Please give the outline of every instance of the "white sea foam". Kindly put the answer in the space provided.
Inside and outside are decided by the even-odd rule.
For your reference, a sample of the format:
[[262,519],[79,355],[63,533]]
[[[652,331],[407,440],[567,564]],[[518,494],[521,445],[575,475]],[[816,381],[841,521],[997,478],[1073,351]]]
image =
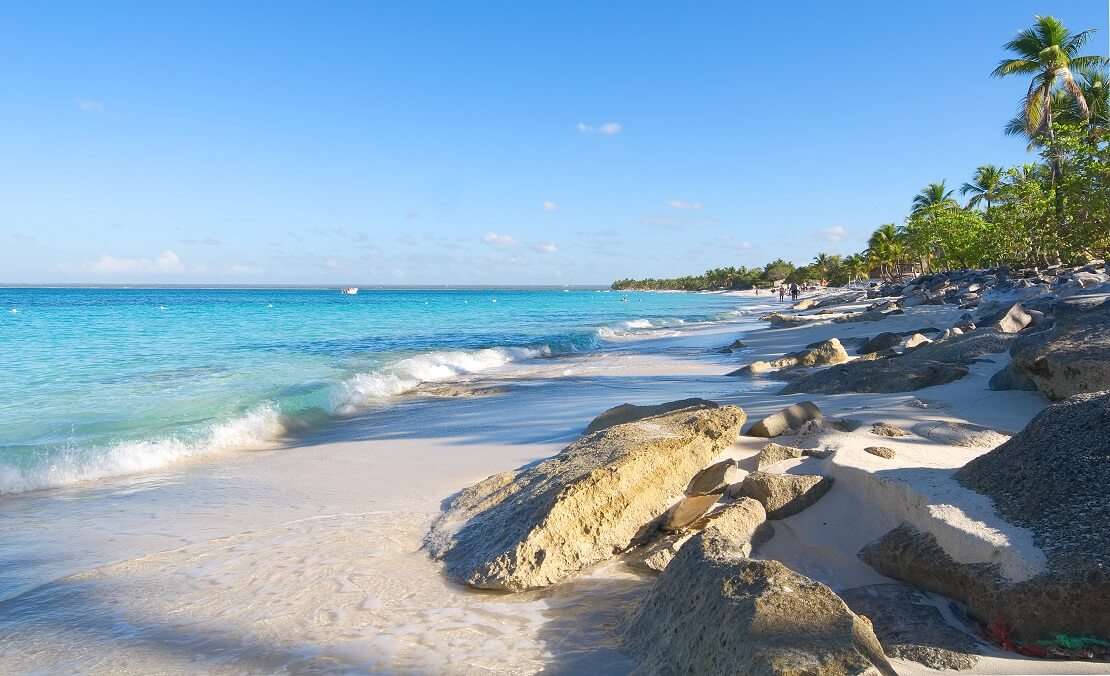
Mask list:
[[285,432],[276,407],[262,406],[241,417],[213,425],[195,440],[185,440],[176,437],[120,442],[102,449],[73,448],[51,451],[49,457],[29,467],[21,467],[0,462],[0,494],[21,492],[68,485],[80,482],[153,470],[188,458],[233,450],[265,447]]

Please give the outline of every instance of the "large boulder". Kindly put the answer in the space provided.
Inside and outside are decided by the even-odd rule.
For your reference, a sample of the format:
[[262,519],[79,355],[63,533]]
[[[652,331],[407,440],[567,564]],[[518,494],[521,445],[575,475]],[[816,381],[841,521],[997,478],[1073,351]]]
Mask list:
[[775,328],[784,328],[796,326],[823,319],[822,317],[791,315],[779,313],[776,312],[760,317],[760,320],[769,322]]
[[932,420],[919,422],[912,428],[914,433],[922,437],[945,444],[955,446],[992,449],[1009,439],[1008,435],[987,427],[967,423],[938,420]]
[[787,385],[779,391],[780,395],[804,393],[822,394],[859,393],[869,392],[878,393],[908,392],[955,381],[965,377],[970,371],[965,365],[945,363],[927,360],[914,360],[909,358],[931,346],[924,346],[916,349],[909,355],[892,358],[866,361],[858,360],[845,364],[832,366],[827,369],[809,374]]
[[901,335],[897,333],[887,332],[883,332],[864,342],[857,350],[857,354],[861,355],[875,353],[892,348],[899,345],[902,339]]
[[936,670],[963,670],[972,668],[978,660],[979,644],[972,637],[947,623],[936,606],[931,604],[923,594],[909,586],[896,583],[870,585],[851,589],[842,593],[842,597],[852,611],[869,619],[886,654],[890,657],[914,661]]
[[740,479],[742,473],[736,461],[731,459],[726,459],[704,469],[692,478],[684,494],[688,496],[698,496],[721,493],[731,484]]
[[689,497],[684,497],[668,509],[660,518],[659,529],[666,532],[683,530],[702,517],[722,497],[722,493],[706,494]]
[[593,419],[586,429],[587,434],[595,432],[617,425],[677,411],[718,408],[715,402],[699,398],[689,398],[655,405],[634,405],[626,403],[606,410]]
[[620,629],[626,649],[640,661],[636,674],[745,674],[767,676],[782,674],[895,674],[867,620],[854,614],[829,588],[795,572],[776,561],[751,560],[731,538],[711,526],[685,544]]
[[1110,500],[1106,499],[1110,478],[1110,392],[1078,396],[1045,409],[1016,436],[968,463],[954,475],[959,483],[990,498],[1001,518],[1027,529],[1047,560],[1043,568],[1027,578],[1008,579],[996,563],[962,563],[953,559],[931,535],[904,524],[864,548],[860,556],[880,573],[959,600],[981,621],[1012,627],[1017,637],[1025,643],[1060,634],[1110,637],[1110,521]]
[[1027,312],[1021,303],[1014,303],[1004,315],[993,324],[993,326],[1004,333],[1012,334],[1020,331],[1033,324],[1034,319],[1032,315]]
[[761,470],[766,467],[787,460],[800,458],[804,455],[802,449],[782,445],[774,443],[769,443],[761,448],[757,457],[757,469]]
[[992,376],[988,384],[989,390],[1000,391],[1009,390],[1032,391],[1036,391],[1037,387],[1036,382],[1026,374],[1013,368],[1012,364],[1008,364]]
[[796,429],[809,420],[820,418],[822,414],[819,408],[812,401],[804,401],[788,407],[757,422],[750,427],[745,434],[749,436],[769,438],[780,436],[790,429]]
[[448,577],[478,588],[517,591],[548,586],[629,546],[638,532],[664,512],[673,496],[682,493],[691,477],[736,440],[745,419],[744,411],[734,406],[679,411],[610,427],[583,437],[550,459],[530,467],[496,475],[460,492],[433,525],[425,541],[426,550],[444,562]]
[[911,363],[919,361],[931,361],[951,363],[964,363],[988,354],[1006,353],[1014,341],[1014,337],[1000,332],[996,329],[987,327],[961,334],[951,333],[948,337],[926,344],[921,345],[901,358]]
[[1110,293],[1089,296],[1078,296],[1059,301],[1055,305],[1053,327],[1014,344],[1011,350],[1013,369],[1029,378],[1050,400],[1058,401],[1080,393],[1110,390]]
[[768,519],[779,520],[798,513],[808,508],[823,496],[832,487],[833,478],[815,475],[773,474],[757,471],[747,475],[741,485],[739,494],[753,498],[760,502],[766,510]]

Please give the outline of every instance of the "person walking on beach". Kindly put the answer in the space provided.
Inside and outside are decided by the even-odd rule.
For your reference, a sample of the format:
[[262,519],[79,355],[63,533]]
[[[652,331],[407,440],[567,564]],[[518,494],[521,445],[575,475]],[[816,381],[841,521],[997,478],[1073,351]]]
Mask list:
[[797,283],[793,283],[790,289],[792,301],[797,301],[799,290]]
[[780,284],[779,287],[779,294],[780,302],[783,302],[785,297],[785,293],[786,289],[784,284]]

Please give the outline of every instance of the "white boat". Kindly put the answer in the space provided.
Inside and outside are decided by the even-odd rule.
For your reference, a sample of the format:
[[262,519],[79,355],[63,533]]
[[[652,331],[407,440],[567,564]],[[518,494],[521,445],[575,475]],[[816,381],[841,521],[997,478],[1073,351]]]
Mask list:
[[359,289],[358,287],[345,287],[340,290],[341,294],[348,295],[354,295],[358,293]]

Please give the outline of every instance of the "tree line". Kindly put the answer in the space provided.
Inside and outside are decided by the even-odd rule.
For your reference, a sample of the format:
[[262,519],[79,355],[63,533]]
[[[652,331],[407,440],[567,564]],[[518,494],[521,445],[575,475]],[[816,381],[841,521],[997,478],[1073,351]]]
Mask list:
[[1021,31],[1003,47],[1009,53],[990,74],[994,77],[1029,77],[1028,93],[1019,103],[1017,115],[1003,126],[1004,133],[1021,138],[1037,161],[1007,168],[984,163],[958,189],[962,202],[944,180],[926,185],[912,200],[911,209],[901,224],[883,224],[872,233],[863,252],[843,257],[821,253],[809,265],[797,266],[780,259],[760,268],[719,268],[700,275],[673,279],[619,280],[614,289],[742,289],[769,285],[779,280],[802,283],[822,279],[837,287],[859,276],[892,278],[903,274],[962,267],[1025,266],[1083,262],[1106,254],[1110,244],[1110,59],[1081,53],[1095,31],[1070,32],[1056,17],[1037,16],[1032,27]]

